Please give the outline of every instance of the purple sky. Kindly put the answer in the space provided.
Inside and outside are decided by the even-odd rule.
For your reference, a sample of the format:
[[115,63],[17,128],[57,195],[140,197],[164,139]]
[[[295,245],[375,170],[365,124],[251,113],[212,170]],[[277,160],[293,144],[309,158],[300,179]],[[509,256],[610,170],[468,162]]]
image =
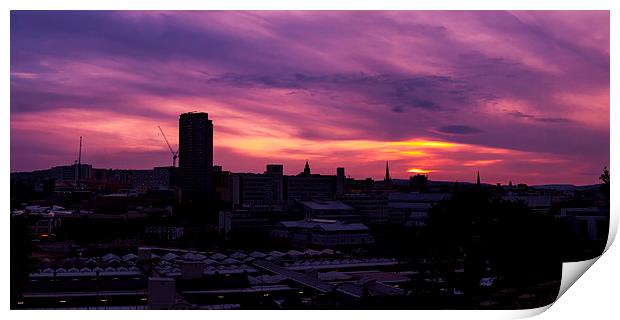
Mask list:
[[334,174],[336,166],[344,166],[351,177],[383,177],[385,161],[389,160],[393,178],[406,178],[413,172],[428,172],[430,180],[473,181],[478,169],[484,182],[567,183],[594,184],[603,167],[609,165],[609,12],[601,11],[456,12],[452,11],[338,12],[11,12],[11,171],[42,169],[75,161],[80,135],[84,136],[83,161],[96,167],[146,168],[171,164],[171,156],[156,126],[160,125],[176,148],[179,113],[190,111],[207,111],[215,124],[215,162],[226,170],[262,172],[266,163],[283,163],[287,174],[300,172],[307,158],[314,172]]

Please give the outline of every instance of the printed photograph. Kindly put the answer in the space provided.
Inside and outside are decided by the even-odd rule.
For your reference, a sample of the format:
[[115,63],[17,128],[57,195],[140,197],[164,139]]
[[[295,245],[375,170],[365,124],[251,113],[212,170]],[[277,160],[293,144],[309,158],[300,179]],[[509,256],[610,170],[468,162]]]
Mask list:
[[590,11],[51,11],[10,11],[10,309],[140,310],[149,309],[233,310],[485,309],[518,310],[546,307],[558,298],[563,263],[592,259],[604,253],[610,222],[610,11]]

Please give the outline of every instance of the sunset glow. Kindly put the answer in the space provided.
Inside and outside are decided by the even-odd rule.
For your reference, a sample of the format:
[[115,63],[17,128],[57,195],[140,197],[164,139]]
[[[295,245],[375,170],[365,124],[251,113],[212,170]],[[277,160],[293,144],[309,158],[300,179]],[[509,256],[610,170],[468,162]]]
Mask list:
[[418,168],[413,168],[406,171],[408,172],[418,174],[427,174],[434,171],[430,170],[426,170]]
[[566,183],[595,184],[602,168],[609,165],[609,12],[554,12],[551,23],[546,12],[167,12],[61,12],[11,12],[11,171],[25,171],[73,163],[77,156],[79,135],[84,137],[83,162],[106,168],[143,168],[171,165],[170,153],[157,127],[161,126],[174,146],[178,143],[178,114],[195,110],[209,113],[214,125],[214,162],[227,170],[238,172],[262,172],[266,163],[282,163],[286,174],[300,173],[307,158],[315,173],[335,174],[336,167],[345,167],[347,176],[382,178],[387,160],[394,178],[408,179],[411,174],[428,174],[431,180],[474,181],[478,169],[484,182]]

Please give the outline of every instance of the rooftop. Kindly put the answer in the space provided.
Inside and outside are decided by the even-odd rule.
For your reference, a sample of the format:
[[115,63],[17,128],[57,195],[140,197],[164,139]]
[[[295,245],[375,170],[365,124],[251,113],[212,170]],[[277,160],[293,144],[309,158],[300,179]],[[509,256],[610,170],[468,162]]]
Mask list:
[[301,204],[305,207],[307,207],[313,210],[352,210],[354,209],[350,206],[344,203],[339,201],[334,201],[329,200],[325,201],[301,201]]
[[338,221],[333,220],[313,219],[307,219],[309,220],[293,221],[284,221],[279,224],[283,226],[289,228],[297,228],[312,229],[317,228],[321,229],[325,231],[367,231],[370,229],[362,223],[345,223]]

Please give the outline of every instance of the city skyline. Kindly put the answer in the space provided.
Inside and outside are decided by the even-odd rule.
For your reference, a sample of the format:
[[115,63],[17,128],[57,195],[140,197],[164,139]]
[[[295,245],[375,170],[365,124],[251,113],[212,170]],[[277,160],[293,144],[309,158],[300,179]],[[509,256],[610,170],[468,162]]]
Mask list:
[[300,173],[307,158],[314,173],[335,175],[336,167],[346,167],[348,177],[383,179],[385,161],[389,161],[391,177],[403,180],[417,173],[428,173],[431,180],[474,181],[478,169],[485,183],[503,182],[595,184],[603,167],[609,165],[609,12],[479,12],[321,12],[111,12],[11,12],[11,171],[27,171],[72,163],[77,154],[77,137],[84,136],[83,162],[102,167],[139,168],[170,165],[170,152],[157,128],[160,124],[175,148],[178,144],[178,114],[195,110],[208,113],[214,124],[214,163],[234,172],[262,172],[267,163],[282,163],[286,174]]

